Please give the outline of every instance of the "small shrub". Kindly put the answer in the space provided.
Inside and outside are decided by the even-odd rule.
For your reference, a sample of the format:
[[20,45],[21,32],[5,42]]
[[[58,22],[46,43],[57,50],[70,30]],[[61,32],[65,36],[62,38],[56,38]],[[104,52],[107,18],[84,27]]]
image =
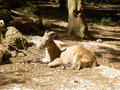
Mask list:
[[101,23],[104,24],[108,24],[112,21],[111,17],[104,17],[101,19]]

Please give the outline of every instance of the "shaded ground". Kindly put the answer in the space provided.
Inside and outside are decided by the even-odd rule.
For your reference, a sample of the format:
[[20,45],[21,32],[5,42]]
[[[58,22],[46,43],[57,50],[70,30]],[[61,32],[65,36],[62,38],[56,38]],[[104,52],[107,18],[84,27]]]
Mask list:
[[[92,40],[81,40],[79,41],[69,40],[69,38],[66,38],[67,18],[67,16],[66,11],[59,11],[58,6],[59,5],[54,4],[48,8],[48,5],[46,5],[42,4],[42,6],[38,4],[37,6],[40,12],[36,13],[43,18],[43,21],[47,29],[55,30],[58,34],[58,39],[59,39],[65,42],[69,45],[83,45],[89,49],[95,52],[98,58],[98,61],[101,66],[93,69],[88,68],[80,70],[63,70],[60,68],[49,68],[48,69],[47,64],[43,64],[39,62],[34,62],[34,60],[39,59],[45,56],[45,51],[38,50],[35,46],[29,47],[27,51],[23,51],[28,55],[24,57],[21,57],[11,58],[12,64],[1,65],[0,68],[0,89],[2,90],[6,89],[13,90],[26,90],[24,89],[33,90],[73,90],[78,89],[78,90],[82,89],[95,90],[101,90],[99,89],[105,90],[107,89],[116,90],[120,89],[120,72],[120,42],[120,34],[119,36],[120,28],[119,21],[114,22],[110,22],[108,25],[99,23],[101,22],[96,18],[92,18],[92,19],[87,16],[87,18],[89,29],[91,34],[95,39],[91,41]],[[26,63],[23,61],[27,61],[29,60],[33,60],[33,62],[26,62]],[[28,39],[33,36],[29,35],[26,36]],[[113,70],[108,68],[116,68]]]

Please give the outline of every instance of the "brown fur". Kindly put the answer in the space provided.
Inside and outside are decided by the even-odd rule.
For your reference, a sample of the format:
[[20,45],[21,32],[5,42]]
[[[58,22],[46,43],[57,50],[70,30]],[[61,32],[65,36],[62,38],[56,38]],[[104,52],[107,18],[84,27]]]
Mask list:
[[59,47],[58,47],[54,41],[52,36],[54,35],[51,35],[55,33],[53,32],[48,32],[50,33],[46,32],[45,31],[44,37],[43,35],[42,41],[39,47],[41,49],[46,48],[46,58],[50,61],[52,61],[57,58],[60,57],[61,51]]
[[61,53],[60,58],[57,58],[52,62],[47,65],[50,67],[52,67],[60,65],[64,65],[65,66],[69,64],[71,65],[71,68],[69,69],[74,69],[79,70],[81,68],[88,67],[92,67],[92,68],[97,66],[98,65],[96,59],[95,55],[93,54],[95,53],[93,53],[87,49],[83,47],[77,46],[70,46],[72,47],[67,47],[66,50]]
[[[4,21],[2,20],[0,20],[0,65],[2,62],[6,62],[4,63],[9,62],[10,62],[9,59],[9,57],[12,55],[8,52],[7,48],[4,47],[2,43],[2,39],[1,41],[2,37],[2,32],[4,29]],[[3,59],[4,59],[4,60],[3,61]],[[8,59],[8,60],[7,61],[7,59]]]
[[[43,40],[40,47],[42,46],[43,47],[48,49],[48,50],[47,54],[52,57],[54,57],[48,65],[50,67],[54,67],[59,65],[63,65],[66,66],[70,64],[71,66],[70,70],[71,69],[74,69],[79,70],[80,68],[89,67],[96,67],[98,64],[97,63],[95,54],[86,48],[85,48],[81,46],[71,46],[66,48],[65,50],[61,51],[57,46],[53,40],[52,36],[53,36],[54,33],[52,32],[45,32],[45,35],[43,36]],[[57,53],[57,57],[56,55]]]
[[[5,63],[10,62],[9,59],[9,57],[12,55],[8,52],[7,48],[5,48],[1,43],[0,45],[0,64],[3,62]],[[7,59],[9,60],[4,60],[4,62],[3,59]]]

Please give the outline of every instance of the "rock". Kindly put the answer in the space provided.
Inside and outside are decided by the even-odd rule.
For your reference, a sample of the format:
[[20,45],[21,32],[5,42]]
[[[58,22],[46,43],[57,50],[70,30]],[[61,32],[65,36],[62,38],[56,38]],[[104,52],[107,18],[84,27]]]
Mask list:
[[8,27],[7,26],[7,31],[5,35],[5,38],[8,44],[9,45],[14,47],[14,46],[20,49],[22,49],[27,48],[27,44],[28,42],[26,38],[24,37],[26,36],[21,35],[23,34],[19,32],[19,30],[12,26]]
[[20,52],[16,55],[19,57],[23,57],[27,55],[22,52]]
[[[40,31],[44,31],[45,30],[44,27],[43,23],[41,18],[36,15],[30,10],[27,10],[25,7],[25,10],[20,10],[14,11],[16,10],[11,10],[12,14],[14,15],[14,19],[17,19],[19,18],[15,16],[19,16],[20,19],[21,17],[21,21],[23,21],[30,22],[31,19],[31,24],[32,25],[27,25],[32,27],[28,29],[31,29],[35,31],[32,32]],[[14,20],[12,21],[17,21],[13,23],[20,22],[19,20],[18,20]],[[26,32],[28,30],[30,32],[30,30],[27,29],[27,30],[25,30]],[[21,29],[23,33],[24,31],[24,30],[23,30]],[[15,24],[14,26],[16,27]],[[28,13],[29,13],[29,14],[28,15]],[[17,18],[15,18],[15,17],[16,17]]]
[[[13,20],[9,22],[9,26],[13,26],[17,28],[19,31],[23,33],[30,32],[31,28],[32,30],[33,25],[33,21],[30,19],[26,17],[13,17]],[[24,28],[23,29],[23,27],[24,27]]]
[[95,41],[102,43],[103,42],[102,39],[98,39]]
[[16,57],[17,56],[17,52],[15,51],[13,51],[12,53],[11,51],[12,57]]
[[12,51],[11,53],[13,58],[14,57],[23,57],[27,55],[23,52],[21,51],[20,51]]
[[0,19],[4,20],[5,21],[9,21],[11,19],[11,15],[10,11],[6,9],[2,9],[1,11],[0,9]]
[[43,23],[41,18],[40,18],[36,15],[35,14],[31,14],[30,19],[33,20],[34,24],[32,28],[33,28],[34,31],[39,31],[37,32],[41,31],[44,31],[45,30],[44,27]]

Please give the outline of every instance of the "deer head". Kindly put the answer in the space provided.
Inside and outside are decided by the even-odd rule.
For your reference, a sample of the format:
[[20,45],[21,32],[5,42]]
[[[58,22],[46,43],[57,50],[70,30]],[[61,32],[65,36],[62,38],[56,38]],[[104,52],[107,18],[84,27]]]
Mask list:
[[50,31],[45,31],[45,33],[42,39],[42,41],[39,47],[39,49],[48,48],[53,41],[54,43],[53,38],[54,34],[55,36],[55,32],[52,31],[48,32]]
[[3,20],[0,20],[0,29],[3,29],[5,24]]

